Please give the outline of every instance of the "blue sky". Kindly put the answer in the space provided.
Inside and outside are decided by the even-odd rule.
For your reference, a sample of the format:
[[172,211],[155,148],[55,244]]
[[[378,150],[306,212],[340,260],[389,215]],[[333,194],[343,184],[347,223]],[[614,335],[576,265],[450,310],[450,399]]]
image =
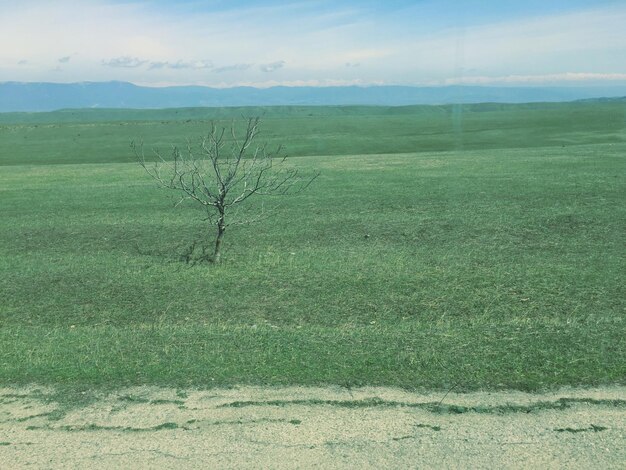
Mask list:
[[467,0],[309,1],[193,0],[175,1],[112,0],[52,1],[30,0],[14,1],[0,0],[0,81],[42,81],[65,82],[119,80],[154,86],[196,84],[222,87],[242,85],[262,86],[283,85],[361,85],[384,84],[419,85],[473,84],[480,85],[575,85],[607,83],[626,84],[626,1],[594,0],[537,0],[515,1]]

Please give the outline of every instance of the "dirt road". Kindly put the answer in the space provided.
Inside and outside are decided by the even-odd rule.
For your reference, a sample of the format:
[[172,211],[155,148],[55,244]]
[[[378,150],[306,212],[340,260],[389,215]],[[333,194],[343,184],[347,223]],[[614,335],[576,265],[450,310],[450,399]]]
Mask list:
[[51,399],[53,390],[30,388],[0,388],[0,469],[37,468],[56,469],[114,468],[127,469],[178,468],[514,468],[620,469],[626,467],[626,387],[585,390],[569,390],[539,395],[513,392],[425,395],[384,388],[242,388],[183,392],[170,389],[144,388],[128,389],[105,395],[85,406],[64,410]]

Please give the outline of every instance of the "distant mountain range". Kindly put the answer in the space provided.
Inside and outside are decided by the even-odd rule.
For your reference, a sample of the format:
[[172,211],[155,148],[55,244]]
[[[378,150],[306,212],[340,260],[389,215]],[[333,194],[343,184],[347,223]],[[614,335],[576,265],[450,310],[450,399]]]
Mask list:
[[618,97],[626,96],[626,86],[528,87],[455,86],[430,87],[382,86],[359,87],[355,86],[327,87],[276,87],[266,88],[238,87],[221,89],[197,86],[157,87],[144,87],[125,82],[90,82],[61,84],[55,83],[39,83],[5,82],[0,84],[0,112],[24,112],[47,111],[69,108],[145,108],[200,107],[296,105],[382,105],[393,106],[423,104],[443,104],[491,102],[500,103],[555,102]]

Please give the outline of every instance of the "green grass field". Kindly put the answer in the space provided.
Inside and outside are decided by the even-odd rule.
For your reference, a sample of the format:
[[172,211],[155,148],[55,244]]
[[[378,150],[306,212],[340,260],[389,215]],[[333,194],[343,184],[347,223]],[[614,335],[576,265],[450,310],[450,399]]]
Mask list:
[[[61,111],[51,114],[0,114],[0,382],[6,384],[34,383],[75,387],[113,387],[136,384],[206,387],[240,384],[297,384],[382,385],[418,389],[544,389],[567,385],[587,386],[626,382],[626,322],[623,284],[625,223],[626,105],[610,103],[592,103],[385,108],[308,108]],[[282,199],[282,210],[270,219],[226,233],[223,265],[187,265],[178,259],[186,246],[206,230],[193,206],[173,208],[172,197],[153,182],[132,159],[129,143],[133,138],[162,148],[198,136],[211,118],[226,119],[263,113],[266,140],[285,143],[293,165],[322,174],[307,192]],[[262,202],[250,200],[251,212]]]

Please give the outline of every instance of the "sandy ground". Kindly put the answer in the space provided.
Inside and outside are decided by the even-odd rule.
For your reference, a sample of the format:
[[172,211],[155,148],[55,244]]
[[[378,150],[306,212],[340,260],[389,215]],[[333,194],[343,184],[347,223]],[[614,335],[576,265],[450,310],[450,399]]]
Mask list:
[[170,389],[146,388],[127,389],[104,395],[88,405],[59,413],[59,404],[50,400],[52,390],[29,388],[0,388],[0,469],[37,468],[56,469],[113,468],[125,469],[190,468],[502,468],[624,469],[626,465],[626,387],[580,390],[569,389],[541,395],[512,392],[457,394],[419,394],[384,388],[242,388],[183,392]]

